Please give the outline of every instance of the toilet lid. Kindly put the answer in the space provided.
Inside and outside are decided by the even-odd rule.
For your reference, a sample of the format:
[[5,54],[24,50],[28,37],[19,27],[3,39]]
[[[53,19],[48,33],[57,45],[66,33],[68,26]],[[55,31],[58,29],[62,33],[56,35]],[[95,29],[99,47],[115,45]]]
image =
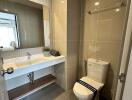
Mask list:
[[[76,82],[73,89],[74,93],[81,98],[89,98],[87,97],[92,98],[94,94],[93,93],[92,91],[80,84],[81,83]],[[104,84],[97,82],[87,77],[82,77],[84,78],[79,79],[87,83],[95,88],[99,91],[103,86]]]

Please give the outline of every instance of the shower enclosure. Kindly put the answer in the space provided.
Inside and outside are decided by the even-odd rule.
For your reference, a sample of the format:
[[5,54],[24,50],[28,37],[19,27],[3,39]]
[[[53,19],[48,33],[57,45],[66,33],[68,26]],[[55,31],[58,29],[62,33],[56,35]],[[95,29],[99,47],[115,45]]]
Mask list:
[[82,8],[81,12],[82,16],[81,35],[81,43],[80,47],[81,52],[80,57],[80,66],[84,66],[82,67],[80,67],[81,72],[80,74],[81,76],[86,75],[86,65],[84,62],[89,58],[94,58],[99,59],[110,62],[109,72],[108,73],[106,82],[104,87],[102,91],[101,92],[101,96],[102,98],[106,98],[108,100],[114,100],[116,92],[117,83],[119,70],[120,68],[120,63],[122,51],[125,35],[126,25],[127,21],[127,17],[129,5],[130,0],[83,0],[81,9]]

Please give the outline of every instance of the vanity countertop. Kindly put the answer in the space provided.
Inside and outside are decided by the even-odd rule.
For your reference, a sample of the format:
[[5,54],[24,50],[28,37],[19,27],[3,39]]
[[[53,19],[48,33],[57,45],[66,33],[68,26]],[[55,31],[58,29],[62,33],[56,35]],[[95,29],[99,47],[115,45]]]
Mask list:
[[42,69],[45,68],[61,63],[65,62],[65,57],[63,55],[56,57],[52,56],[46,57],[42,54],[35,54],[37,55],[32,55],[30,59],[27,58],[27,56],[19,57],[8,59],[4,59],[3,69],[5,69],[5,70],[10,67],[12,67],[14,69],[14,73],[10,74],[5,74],[5,80],[11,79],[22,75],[27,74],[31,72],[37,71]]

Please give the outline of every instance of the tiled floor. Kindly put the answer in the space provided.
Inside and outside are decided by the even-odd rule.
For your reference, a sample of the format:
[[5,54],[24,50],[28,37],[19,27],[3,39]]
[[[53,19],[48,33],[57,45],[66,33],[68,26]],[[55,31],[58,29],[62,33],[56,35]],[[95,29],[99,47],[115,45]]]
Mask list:
[[73,90],[66,92],[61,88],[57,85],[55,84],[51,84],[53,85],[50,85],[39,91],[21,100],[77,100],[73,92],[71,91]]

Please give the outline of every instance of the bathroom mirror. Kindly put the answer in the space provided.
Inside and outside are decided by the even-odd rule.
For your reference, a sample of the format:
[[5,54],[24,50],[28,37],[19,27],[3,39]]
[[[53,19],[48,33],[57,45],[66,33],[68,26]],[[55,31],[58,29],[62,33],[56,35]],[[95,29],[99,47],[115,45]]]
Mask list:
[[8,13],[0,12],[0,46],[1,50],[3,48],[13,48],[11,49],[16,48],[20,47],[19,46],[19,39],[17,27],[17,16],[14,14]]
[[[47,0],[43,0],[43,2],[36,2],[33,0],[0,0],[0,47],[3,48],[10,50],[10,48],[18,49],[29,48],[40,47],[44,47],[45,45],[48,47],[50,47],[50,28],[49,23],[50,25],[49,16],[49,12],[48,2],[44,2]],[[48,7],[48,10],[45,9],[47,9]],[[45,16],[46,14],[46,18]]]

